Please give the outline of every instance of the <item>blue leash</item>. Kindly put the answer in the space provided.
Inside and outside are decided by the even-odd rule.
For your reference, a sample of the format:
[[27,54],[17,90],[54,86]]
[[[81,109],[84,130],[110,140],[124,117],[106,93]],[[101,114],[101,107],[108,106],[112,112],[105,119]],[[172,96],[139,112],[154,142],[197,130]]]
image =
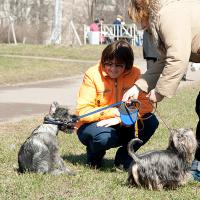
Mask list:
[[[115,107],[119,105],[120,105],[119,109],[120,115],[121,120],[124,125],[129,126],[134,125],[138,118],[138,110],[139,112],[140,102],[137,100],[132,100],[130,104],[130,106],[133,108],[128,108],[128,107],[124,101],[121,101],[110,105],[85,114],[83,115],[77,116],[73,118],[69,121],[61,121],[49,118],[45,118],[44,123],[59,125],[68,125],[68,124],[76,122],[82,118],[89,116],[96,113],[100,112],[109,108]],[[136,106],[137,103],[139,106]]]
[[96,110],[85,114],[80,116],[77,116],[73,118],[69,121],[59,121],[58,119],[58,121],[52,118],[47,117],[47,118],[44,119],[44,123],[47,124],[61,125],[65,125],[63,124],[67,125],[67,124],[76,122],[80,119],[96,113],[107,109],[110,108],[120,105],[125,102],[121,101],[119,102],[118,102],[114,104],[112,104],[110,105]]
[[90,112],[86,114],[79,116],[75,119],[79,120],[80,119],[96,113],[107,109],[110,108],[115,107],[119,105],[120,105],[119,109],[120,115],[121,120],[124,125],[129,126],[134,125],[138,118],[138,114],[140,105],[140,101],[138,100],[132,100],[129,104],[130,107],[128,107],[126,103],[123,101],[118,102],[102,108],[96,110],[92,112]]
[[83,115],[77,117],[77,121],[78,120],[80,119],[88,116],[102,111],[107,109],[110,108],[120,105],[125,102],[121,101],[110,105],[96,110]]

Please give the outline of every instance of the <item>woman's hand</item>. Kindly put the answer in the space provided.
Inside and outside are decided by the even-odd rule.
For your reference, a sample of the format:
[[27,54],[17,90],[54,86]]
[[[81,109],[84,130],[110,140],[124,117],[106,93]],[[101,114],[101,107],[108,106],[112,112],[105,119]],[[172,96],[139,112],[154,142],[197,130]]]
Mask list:
[[130,98],[134,99],[138,99],[138,97],[140,90],[135,84],[133,87],[132,87],[127,91],[125,93],[122,99],[122,101],[123,101],[127,102]]
[[108,127],[116,125],[120,123],[121,123],[121,121],[119,117],[114,117],[116,118],[112,118],[99,121],[97,124],[98,127]]
[[151,90],[147,96],[151,102],[152,101],[154,103],[159,102],[163,100],[164,96],[156,92],[154,88],[153,90]]

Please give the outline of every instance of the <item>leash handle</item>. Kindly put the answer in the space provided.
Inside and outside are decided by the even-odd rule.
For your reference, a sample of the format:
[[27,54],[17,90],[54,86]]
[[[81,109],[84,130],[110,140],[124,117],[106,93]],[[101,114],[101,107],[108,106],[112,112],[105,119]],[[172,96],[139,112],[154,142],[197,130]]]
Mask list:
[[131,126],[136,123],[136,122],[138,118],[139,109],[140,105],[140,101],[138,100],[131,100],[131,101],[127,103],[125,102],[124,101],[122,105],[121,103],[120,109],[119,107],[120,116],[122,123],[126,126]]
[[129,100],[131,101],[127,103],[125,102],[124,102],[126,107],[131,110],[131,109],[135,109],[139,110],[141,105],[141,102],[137,99],[131,99],[133,100]]

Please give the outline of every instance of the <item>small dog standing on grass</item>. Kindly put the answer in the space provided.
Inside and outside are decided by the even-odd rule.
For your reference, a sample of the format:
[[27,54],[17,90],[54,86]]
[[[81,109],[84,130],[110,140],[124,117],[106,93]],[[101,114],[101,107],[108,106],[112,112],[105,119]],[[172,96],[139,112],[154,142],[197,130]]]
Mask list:
[[60,156],[58,152],[58,146],[57,135],[60,129],[62,132],[71,131],[74,127],[73,119],[77,118],[75,115],[71,115],[68,113],[68,109],[59,106],[57,102],[53,102],[50,108],[49,115],[45,116],[43,124],[39,126],[34,130],[29,138],[24,142],[19,151],[18,156],[18,161],[19,167],[18,171],[22,173],[26,172],[47,173],[51,173],[55,175],[63,174],[74,175],[75,173],[66,167],[63,160]]
[[135,142],[143,142],[138,139],[134,139],[129,142],[128,146],[128,150],[129,154],[133,159],[133,161],[130,167],[128,174],[128,178],[127,182],[132,185],[143,187],[152,190],[162,190],[163,188],[174,189],[179,185],[183,185],[187,183],[190,177],[190,170],[192,162],[194,158],[195,151],[197,146],[197,142],[194,135],[193,131],[190,129],[172,129],[171,134],[169,138],[169,144],[167,150],[162,150],[147,152],[143,154],[136,156],[134,153],[133,146]]

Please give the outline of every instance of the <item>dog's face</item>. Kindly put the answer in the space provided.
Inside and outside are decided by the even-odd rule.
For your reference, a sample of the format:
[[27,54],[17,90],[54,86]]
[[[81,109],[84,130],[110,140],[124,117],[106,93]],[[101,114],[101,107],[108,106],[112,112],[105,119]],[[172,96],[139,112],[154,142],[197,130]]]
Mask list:
[[171,149],[175,148],[178,152],[179,153],[187,158],[188,162],[190,159],[190,163],[193,159],[193,157],[197,147],[197,143],[193,130],[191,129],[181,128],[183,129],[173,129],[171,130],[171,134],[169,140],[169,147],[167,148]]
[[55,120],[60,122],[62,123],[63,121],[63,125],[61,125],[59,126],[59,130],[63,131],[64,132],[70,131],[70,132],[74,129],[76,121],[76,117],[78,116],[74,115],[69,114],[69,113],[68,109],[60,106],[57,102],[53,102],[51,105],[49,113],[49,116]]

